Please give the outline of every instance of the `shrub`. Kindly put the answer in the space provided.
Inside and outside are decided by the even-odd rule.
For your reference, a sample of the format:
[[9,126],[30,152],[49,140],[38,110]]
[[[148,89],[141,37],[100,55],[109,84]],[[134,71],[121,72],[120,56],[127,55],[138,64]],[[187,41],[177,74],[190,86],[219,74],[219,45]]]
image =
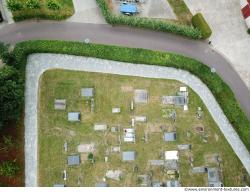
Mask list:
[[212,33],[212,31],[208,24],[201,13],[198,13],[192,17],[192,22],[193,26],[197,28],[201,31],[202,37],[204,39],[206,39],[210,37]]
[[8,52],[8,48],[5,44],[1,43],[0,44],[0,59],[1,59],[3,63],[9,63],[10,57],[9,53]]
[[247,30],[248,34],[250,34],[250,28]]
[[15,176],[18,172],[20,170],[19,166],[16,162],[16,160],[12,161],[4,161],[0,166],[0,175],[5,176]]
[[118,25],[126,25],[134,27],[138,27],[142,28],[151,29],[157,31],[168,32],[180,35],[186,36],[190,38],[196,39],[200,39],[201,37],[201,32],[197,29],[193,28],[193,27],[175,23],[170,21],[163,21],[155,19],[144,18],[138,17],[130,17],[121,15],[119,16],[114,15],[109,9],[107,2],[104,0],[96,0],[97,4],[98,4],[105,19],[109,24],[113,25],[117,24]]
[[48,0],[47,3],[48,10],[49,9],[54,10],[58,10],[62,7],[61,6],[57,1],[53,0]]
[[23,4],[17,0],[8,0],[7,3],[7,8],[12,11],[18,11],[22,9],[23,9]]
[[27,0],[26,3],[26,7],[30,9],[40,9],[40,5],[39,1],[35,0]]
[[23,98],[23,90],[22,83],[19,78],[19,74],[17,70],[11,66],[5,65],[4,67],[0,69],[0,104],[1,102],[0,109],[0,128],[4,126],[5,122],[12,121],[17,121],[19,117]]

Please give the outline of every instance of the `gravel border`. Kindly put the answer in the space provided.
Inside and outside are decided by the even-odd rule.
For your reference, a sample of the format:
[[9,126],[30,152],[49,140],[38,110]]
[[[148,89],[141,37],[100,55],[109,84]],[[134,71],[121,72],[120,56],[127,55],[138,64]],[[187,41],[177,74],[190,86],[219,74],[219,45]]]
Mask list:
[[38,133],[37,121],[38,87],[39,79],[44,71],[57,68],[70,70],[83,71],[106,73],[134,76],[153,78],[171,79],[180,81],[192,88],[201,98],[215,121],[234,151],[241,161],[250,175],[250,155],[246,147],[242,142],[234,129],[227,119],[211,92],[203,82],[195,76],[186,71],[173,68],[149,65],[125,63],[107,60],[85,57],[67,55],[57,54],[33,54],[28,57],[26,69],[25,100],[25,186],[31,187],[32,186],[38,186],[38,149],[37,145]]

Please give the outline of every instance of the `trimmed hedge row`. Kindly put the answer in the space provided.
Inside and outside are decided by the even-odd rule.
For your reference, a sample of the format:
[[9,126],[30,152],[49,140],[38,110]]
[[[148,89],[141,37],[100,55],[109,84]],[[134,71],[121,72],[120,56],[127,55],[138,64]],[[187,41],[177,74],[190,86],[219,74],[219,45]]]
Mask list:
[[118,16],[113,14],[110,10],[105,0],[96,0],[96,1],[99,6],[104,17],[107,22],[108,23],[112,25],[126,25],[134,27],[138,27],[142,28],[151,29],[157,31],[168,32],[188,37],[194,39],[198,39],[202,38],[200,30],[193,27],[184,25],[183,25],[168,21],[163,21],[155,19],[144,18],[138,17],[131,17],[120,15]]
[[27,56],[33,53],[56,53],[67,54],[91,57],[134,63],[136,64],[141,63],[152,65],[157,65],[176,68],[188,71],[201,79],[208,87],[211,91],[221,107],[228,119],[235,129],[250,152],[250,122],[240,107],[238,102],[237,102],[233,93],[227,84],[215,73],[211,73],[210,68],[198,61],[194,59],[175,54],[136,48],[130,48],[93,44],[86,44],[78,42],[50,41],[37,40],[39,41],[28,41],[16,44],[13,55],[16,61],[12,64],[22,72],[22,79],[24,79]]
[[198,13],[192,17],[192,22],[193,26],[197,28],[201,31],[202,37],[204,39],[206,39],[210,37],[212,33],[212,31],[205,19],[201,13]]
[[62,15],[61,14],[57,14],[51,13],[52,14],[46,13],[42,13],[38,11],[34,10],[31,10],[29,13],[25,12],[27,13],[22,12],[18,13],[19,14],[13,15],[14,22],[15,21],[21,21],[27,19],[40,19],[57,20],[62,20],[66,19],[72,15],[72,13],[68,12]]

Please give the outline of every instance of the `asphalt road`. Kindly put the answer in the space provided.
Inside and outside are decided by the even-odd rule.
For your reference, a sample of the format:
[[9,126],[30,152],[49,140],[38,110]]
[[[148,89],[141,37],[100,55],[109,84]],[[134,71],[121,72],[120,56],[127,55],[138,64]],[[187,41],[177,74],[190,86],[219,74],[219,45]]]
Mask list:
[[205,42],[197,41],[192,40],[170,34],[165,33],[119,26],[114,27],[104,24],[88,24],[64,22],[46,21],[25,21],[8,25],[0,30],[0,41],[8,43],[14,43],[27,40],[44,39],[70,40],[79,41],[84,41],[84,39],[89,38],[91,42],[112,45],[116,45],[141,48],[164,51],[173,52],[194,58],[211,67],[215,67],[216,71],[231,88],[233,91],[238,101],[250,120],[250,91],[242,80],[230,64],[230,62],[221,54],[216,51],[209,45]]

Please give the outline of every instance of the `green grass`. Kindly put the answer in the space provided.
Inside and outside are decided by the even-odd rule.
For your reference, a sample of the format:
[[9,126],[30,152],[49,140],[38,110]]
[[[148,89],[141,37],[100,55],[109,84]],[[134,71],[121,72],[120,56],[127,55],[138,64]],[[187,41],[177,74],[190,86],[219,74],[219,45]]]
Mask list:
[[192,25],[192,24],[191,20],[193,15],[192,14],[187,6],[183,0],[167,0],[172,8],[175,14],[180,22],[188,25]]
[[[95,73],[59,70],[49,70],[42,75],[40,83],[39,106],[39,182],[40,186],[51,186],[56,183],[63,183],[62,172],[65,168],[68,172],[68,179],[65,184],[69,186],[94,186],[96,182],[100,182],[108,169],[121,169],[124,174],[123,179],[119,182],[108,180],[109,186],[136,186],[137,175],[147,173],[153,169],[153,180],[165,181],[169,178],[158,169],[147,166],[147,161],[151,159],[161,159],[160,155],[163,151],[177,149],[177,144],[192,143],[192,153],[185,153],[181,153],[180,162],[180,178],[183,186],[205,186],[207,175],[203,174],[197,175],[190,173],[191,168],[188,162],[188,156],[192,154],[194,159],[194,166],[214,166],[214,163],[206,160],[205,156],[216,153],[220,155],[223,159],[222,168],[225,186],[242,186],[242,180],[237,178],[242,178],[245,173],[243,166],[225,139],[218,127],[209,114],[203,103],[197,95],[189,87],[189,111],[184,113],[182,108],[175,107],[177,114],[177,120],[175,124],[168,119],[163,118],[161,109],[166,107],[161,106],[161,95],[174,95],[183,84],[179,82],[171,80],[153,79]],[[137,153],[136,161],[132,163],[122,163],[120,154],[109,154],[109,163],[104,163],[104,156],[106,149],[118,144],[117,137],[123,133],[116,134],[111,132],[101,133],[93,131],[93,124],[98,122],[107,123],[109,127],[120,124],[122,128],[130,127],[130,120],[133,115],[146,115],[148,119],[148,124],[136,124],[136,144],[126,144],[122,143],[121,150],[135,150]],[[77,153],[76,148],[78,144],[92,142],[96,142],[97,148],[95,153],[96,163],[93,165],[87,162],[78,167],[71,168],[67,167],[66,163],[67,155]],[[149,139],[148,143],[144,143],[141,139],[145,132],[149,130],[147,127],[153,124],[157,126],[163,125],[170,129],[175,125],[177,130],[177,142],[169,143],[164,143],[162,137],[162,132],[154,133],[149,132]],[[129,91],[137,88],[141,88],[149,90],[149,103],[145,105],[136,105],[134,113],[130,111],[130,103],[133,96],[133,91]],[[91,114],[89,108],[79,94],[82,87],[89,87],[87,86],[95,87],[95,113]],[[80,111],[82,115],[81,123],[69,123],[67,120],[67,111]],[[65,111],[55,111],[53,107],[54,98],[63,98],[67,100],[67,110]],[[203,125],[208,136],[208,143],[203,143],[201,136],[194,131],[194,127],[198,125]],[[198,105],[204,110],[204,118],[201,120],[196,119],[195,114]],[[118,105],[122,110],[121,114],[111,114],[111,108]],[[69,144],[69,153],[63,152],[63,144],[66,140]],[[139,165],[139,173],[133,173],[132,169],[134,165]],[[191,132],[191,137],[187,138],[187,131]],[[83,179],[78,185],[78,177]],[[173,108],[171,105],[166,108]]]
[[[47,8],[46,4],[46,0],[39,0],[41,7],[40,9],[31,9],[25,8],[19,11],[16,11],[12,12],[14,20],[17,21],[19,21],[27,19],[45,19],[60,20],[65,19],[73,15],[74,11],[73,3],[72,0],[57,0],[57,1],[61,6],[62,7],[58,10],[51,10]],[[24,4],[27,1],[25,0],[18,0]]]

